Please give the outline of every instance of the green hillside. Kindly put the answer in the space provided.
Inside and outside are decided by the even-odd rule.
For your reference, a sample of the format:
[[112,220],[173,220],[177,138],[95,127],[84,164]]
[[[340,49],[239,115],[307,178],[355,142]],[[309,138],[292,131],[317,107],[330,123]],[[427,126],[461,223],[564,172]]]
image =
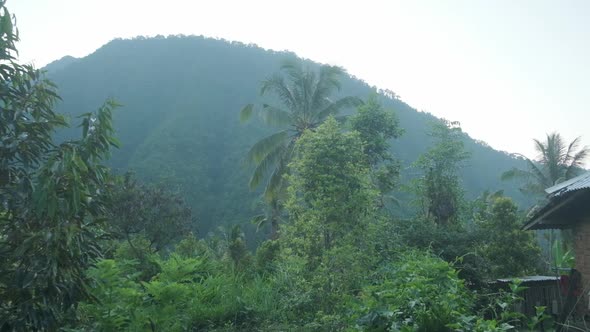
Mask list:
[[[192,208],[198,222],[198,231],[203,234],[219,225],[247,222],[256,210],[259,193],[249,191],[247,183],[251,170],[244,168],[242,161],[249,147],[273,129],[258,123],[240,124],[238,113],[245,104],[259,100],[258,91],[260,80],[277,71],[284,58],[296,56],[292,53],[268,51],[255,46],[199,37],[138,38],[131,40],[114,40],[83,59],[64,58],[47,66],[50,78],[56,82],[63,99],[57,110],[73,117],[101,104],[107,97],[113,97],[125,107],[116,112],[114,121],[123,147],[114,153],[110,165],[121,171],[133,168],[140,177],[154,181],[164,181],[181,189]],[[524,167],[519,160],[466,137],[466,147],[473,155],[463,173],[463,181],[468,197],[475,197],[485,190],[503,189],[524,207],[528,203],[512,183],[501,182],[499,178],[502,172],[516,166]],[[436,118],[430,114],[417,111],[402,101],[381,95],[381,101],[386,107],[395,111],[406,134],[393,143],[394,155],[403,162],[403,178],[411,177],[416,171],[408,166],[431,145],[426,132]],[[342,94],[365,98],[375,90],[363,81],[350,77],[344,80]]]

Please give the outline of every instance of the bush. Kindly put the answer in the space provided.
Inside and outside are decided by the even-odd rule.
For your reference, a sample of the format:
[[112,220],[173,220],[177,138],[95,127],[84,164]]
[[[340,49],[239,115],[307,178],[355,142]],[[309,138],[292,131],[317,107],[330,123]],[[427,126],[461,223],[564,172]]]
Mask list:
[[192,258],[207,255],[209,255],[209,248],[204,240],[198,240],[192,232],[183,239],[176,245],[175,249],[175,253],[184,258]]
[[121,260],[102,260],[87,273],[94,280],[93,295],[97,301],[81,303],[79,312],[81,320],[79,325],[82,330],[111,331],[119,330],[136,331],[154,330],[163,331],[182,331],[207,329],[224,326],[245,327],[260,324],[271,319],[270,313],[277,311],[276,293],[266,281],[259,278],[248,279],[238,274],[219,272],[224,270],[205,257],[185,258],[173,253],[169,258],[159,260],[160,272],[147,282],[138,280],[141,270],[137,261]]
[[373,331],[390,331],[405,330],[428,331],[450,331],[449,324],[456,323],[462,315],[468,312],[472,305],[472,297],[452,265],[429,253],[418,251],[410,251],[400,255],[400,259],[382,267],[374,276],[373,284],[364,288],[359,298],[360,302],[357,312],[357,323],[363,328]]
[[475,250],[485,240],[486,234],[474,227],[464,227],[460,225],[455,225],[447,226],[435,224],[433,221],[426,218],[415,218],[409,220],[395,221],[398,231],[402,240],[403,245],[421,250],[429,250],[448,262],[453,262],[455,267],[459,272],[460,278],[466,280],[467,285],[471,288],[480,288],[485,286],[485,280],[489,273],[489,262]]
[[256,250],[255,259],[256,270],[260,273],[264,273],[273,271],[275,267],[277,258],[280,253],[280,245],[279,241],[275,240],[267,240],[260,245]]

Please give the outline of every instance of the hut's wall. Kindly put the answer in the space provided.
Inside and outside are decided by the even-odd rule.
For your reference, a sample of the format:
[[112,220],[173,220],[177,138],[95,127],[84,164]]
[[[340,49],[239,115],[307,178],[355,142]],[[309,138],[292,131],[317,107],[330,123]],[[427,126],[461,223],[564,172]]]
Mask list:
[[585,218],[582,222],[577,223],[573,229],[574,233],[575,266],[575,267],[581,274],[582,280],[583,294],[582,298],[577,307],[578,311],[587,312],[589,303],[588,294],[590,290],[590,216]]

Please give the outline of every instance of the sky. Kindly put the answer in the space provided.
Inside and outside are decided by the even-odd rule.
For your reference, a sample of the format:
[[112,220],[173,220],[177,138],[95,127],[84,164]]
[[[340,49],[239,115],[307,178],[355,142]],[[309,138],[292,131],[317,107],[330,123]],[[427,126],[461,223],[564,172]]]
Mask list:
[[209,1],[189,0],[8,0],[7,6],[16,16],[22,42],[18,45],[21,61],[34,63],[38,68],[66,55],[83,57],[115,38],[178,34],[207,36],[256,44],[267,49],[292,51],[305,58],[343,67],[352,75],[380,88],[392,90],[414,108],[460,123],[463,129],[473,138],[484,141],[494,148],[535,158],[532,138],[543,139],[546,133],[559,132],[569,141],[582,135],[582,142],[590,145],[590,22],[590,1],[582,0],[406,0],[363,1],[299,0],[213,0]]

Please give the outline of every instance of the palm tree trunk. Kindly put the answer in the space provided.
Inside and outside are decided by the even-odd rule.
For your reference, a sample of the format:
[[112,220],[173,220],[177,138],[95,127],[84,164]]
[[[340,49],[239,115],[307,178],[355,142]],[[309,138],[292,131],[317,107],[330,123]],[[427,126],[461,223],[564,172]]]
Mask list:
[[272,217],[271,224],[271,231],[270,238],[271,240],[275,240],[278,239],[279,235],[279,224],[278,220],[274,217]]

